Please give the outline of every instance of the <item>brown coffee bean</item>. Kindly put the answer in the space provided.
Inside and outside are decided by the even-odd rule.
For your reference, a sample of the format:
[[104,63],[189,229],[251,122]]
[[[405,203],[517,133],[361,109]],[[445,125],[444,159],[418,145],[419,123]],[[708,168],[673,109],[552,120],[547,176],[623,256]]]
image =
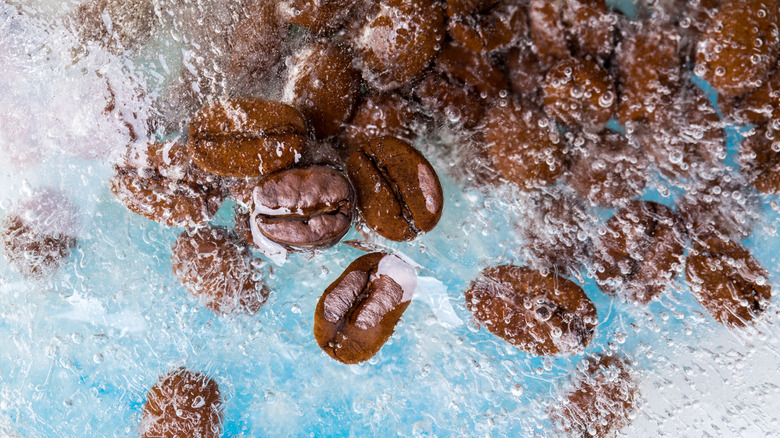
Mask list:
[[185,232],[179,236],[173,246],[171,256],[173,272],[189,292],[202,300],[207,307],[216,313],[227,314],[241,312],[256,313],[268,297],[269,291],[255,279],[256,272],[251,263],[251,256],[246,246],[224,228],[218,227],[204,227],[191,232]]
[[695,243],[692,253],[687,258],[686,275],[692,291],[699,302],[718,322],[730,327],[740,327],[745,326],[764,311],[771,301],[771,288],[768,283],[769,275],[744,247],[729,239],[712,234]]
[[598,321],[596,307],[579,286],[567,279],[553,275],[544,275],[540,272],[524,267],[504,265],[485,269],[465,293],[466,304],[478,322],[483,325],[492,333],[532,355],[576,354],[582,352],[591,340]]
[[350,156],[347,165],[347,172],[356,189],[358,206],[364,221],[374,231],[386,238],[397,241],[411,240],[420,234],[432,230],[438,222],[442,213],[444,200],[441,185],[435,170],[422,154],[407,143],[391,137],[380,137],[367,143]]
[[677,273],[676,266],[682,267],[685,239],[684,228],[681,219],[666,206],[648,201],[635,201],[616,212],[606,223],[606,232],[595,246],[593,261],[596,271],[595,275],[602,290],[608,294],[620,296],[624,299],[646,303],[658,296],[671,286],[673,280]]
[[726,1],[709,23],[697,46],[695,74],[703,78],[725,98],[729,98],[741,95],[756,89],[767,79],[770,71],[776,64],[780,53],[780,31],[778,27],[780,4],[775,0]]
[[592,359],[588,359],[589,363],[583,374],[576,370],[571,387],[563,396],[563,401],[552,405],[547,410],[553,423],[565,436],[588,437],[610,437],[631,422],[638,395],[638,386],[631,374],[628,362],[621,357],[602,355]]
[[303,27],[315,34],[324,35],[339,30],[350,18],[355,17],[358,11],[362,9],[364,0],[320,0],[316,1],[306,0],[289,0],[279,2],[278,6],[282,19],[291,24]]
[[345,175],[333,168],[322,166],[289,169],[271,174],[259,181],[253,192],[253,224],[264,237],[274,242],[291,247],[319,247],[333,245],[350,230],[352,222],[355,200],[355,196],[351,184]]
[[685,222],[686,228],[690,234],[694,236],[714,233],[726,235],[736,240],[741,240],[749,235],[757,219],[757,200],[751,195],[748,184],[740,176],[721,172],[714,172],[702,175],[702,178],[692,181],[686,185],[684,194],[677,202],[677,210]]
[[780,119],[780,69],[776,66],[768,78],[761,86],[742,98],[735,101],[730,102],[726,100],[722,107],[724,113],[739,122],[743,123],[760,124]]
[[419,74],[435,57],[444,39],[444,16],[441,4],[434,0],[381,0],[358,33],[353,42],[360,59],[365,78],[377,88],[384,90],[390,90],[404,85]]
[[221,436],[222,408],[222,400],[218,384],[207,375],[180,368],[161,377],[151,389],[144,404],[140,432],[141,438],[180,437],[217,438]]
[[314,319],[314,336],[319,346],[331,357],[345,364],[353,364],[365,361],[373,357],[391,336],[403,313],[409,304],[417,284],[416,272],[413,268],[394,255],[381,253],[372,253],[362,256],[351,263],[338,279],[327,288],[317,304]]
[[603,131],[597,135],[582,135],[585,142],[582,148],[575,153],[568,172],[568,180],[569,184],[579,196],[598,206],[605,207],[612,207],[622,205],[641,194],[646,184],[648,164],[644,156],[637,147],[631,146],[626,138],[614,132]]
[[488,99],[497,99],[505,97],[508,93],[508,81],[501,68],[481,51],[476,52],[464,47],[453,44],[445,44],[435,62],[435,69],[457,82],[473,88],[478,92],[481,97]]
[[399,93],[372,93],[363,98],[363,101],[359,104],[351,121],[347,126],[341,137],[350,153],[356,151],[364,144],[377,137],[386,136],[391,136],[411,143],[416,137],[414,129],[421,124],[420,118],[410,102]]
[[524,45],[511,48],[506,56],[506,67],[507,75],[511,88],[512,92],[523,100],[535,102],[540,102],[542,94],[542,88],[546,71],[544,67],[531,47]]
[[99,43],[110,50],[119,54],[126,50],[134,50],[141,46],[150,36],[157,23],[154,1],[149,0],[87,0],[80,5],[75,10],[66,20],[70,24],[82,43],[93,42]]
[[616,94],[612,78],[606,70],[594,62],[586,59],[571,58],[557,63],[547,74],[544,86],[544,103],[546,112],[566,124],[573,127],[580,126],[592,132],[597,132],[601,130],[616,112]]
[[506,1],[500,3],[495,7],[476,16],[471,16],[449,21],[448,26],[448,34],[458,43],[475,52],[491,52],[508,48],[516,44],[528,35],[528,24],[527,11],[524,5]]
[[669,101],[681,87],[682,64],[681,53],[681,37],[675,28],[657,26],[649,23],[644,25],[626,29],[616,55],[617,75],[621,97],[618,108],[618,119],[623,123],[644,119],[657,110],[661,112],[665,102]]
[[516,102],[511,102],[505,106],[498,105],[491,108],[486,112],[484,124],[484,140],[491,160],[500,177],[515,184],[523,190],[552,184],[564,171],[564,147],[562,139],[558,136],[554,124],[539,111],[530,106],[524,107]]
[[45,278],[54,274],[71,252],[76,243],[77,212],[74,206],[63,193],[50,189],[39,192],[21,202],[7,213],[0,225],[0,245],[10,265],[27,277],[36,278]]
[[529,14],[530,34],[535,48],[540,60],[546,65],[551,66],[555,64],[560,60],[569,58],[570,54],[567,43],[567,37],[561,15],[562,4],[558,1],[542,0],[530,0],[529,5]]
[[445,9],[447,17],[452,18],[468,16],[485,10],[496,4],[500,0],[446,0],[446,5]]
[[479,97],[475,92],[467,87],[454,84],[446,77],[440,74],[432,73],[415,86],[414,94],[420,101],[424,109],[432,113],[431,115],[438,120],[460,126],[467,129],[474,129],[482,119],[485,110]]
[[614,39],[613,34],[615,27],[616,19],[608,12],[605,0],[570,0],[563,3],[562,14],[562,20],[566,28],[568,37],[572,44],[576,56],[581,57],[591,56],[595,58],[607,59],[614,48]]
[[776,194],[780,193],[780,137],[771,125],[766,125],[755,129],[753,133],[743,141],[739,157],[743,175],[762,193]]
[[287,25],[282,21],[277,12],[277,3],[273,0],[253,0],[251,4],[239,15],[240,19],[232,32],[231,39],[232,43],[229,47],[231,72],[240,80],[249,77],[263,76],[275,64],[281,60],[281,47],[287,35]]
[[188,147],[195,163],[204,170],[219,175],[233,177],[256,177],[289,167],[298,161],[305,144],[307,131],[304,117],[298,110],[283,103],[249,98],[231,99],[201,109],[190,122]]
[[351,119],[357,102],[360,76],[358,71],[352,66],[352,56],[336,43],[325,40],[320,40],[304,47],[293,56],[284,93],[284,101],[300,109],[317,137],[326,138],[334,136],[340,133],[345,123]]

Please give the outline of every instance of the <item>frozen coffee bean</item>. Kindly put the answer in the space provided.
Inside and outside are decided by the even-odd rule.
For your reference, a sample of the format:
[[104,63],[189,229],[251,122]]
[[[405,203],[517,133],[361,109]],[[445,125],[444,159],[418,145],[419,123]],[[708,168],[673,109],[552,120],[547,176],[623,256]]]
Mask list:
[[500,0],[446,0],[445,10],[447,17],[452,18],[467,16],[488,9]]
[[756,198],[751,192],[743,175],[729,173],[720,171],[702,174],[700,178],[691,181],[683,186],[686,190],[677,201],[677,209],[685,224],[687,232],[693,236],[715,233],[725,235],[738,241],[749,235],[758,219],[758,207]]
[[[239,14],[240,18],[230,35],[229,55],[231,73],[239,80],[244,80],[249,77],[263,77],[277,63],[281,60],[282,47],[287,34],[287,25],[283,23],[277,12],[277,4],[275,0],[254,0]],[[205,33],[212,29],[201,29]]]
[[606,207],[612,207],[622,205],[641,194],[645,186],[647,179],[648,164],[644,156],[638,148],[630,145],[627,139],[618,133],[603,131],[596,135],[585,134],[580,137],[584,142],[583,146],[577,149],[573,155],[572,162],[567,173],[569,184],[579,196],[597,206]]
[[686,267],[686,276],[694,295],[706,310],[719,322],[729,327],[740,327],[745,326],[758,316],[769,306],[771,299],[771,288],[769,284],[769,275],[743,246],[727,238],[713,234],[696,241],[692,252],[688,257]]
[[629,424],[635,414],[638,395],[638,386],[632,375],[628,361],[616,356],[601,355],[589,360],[587,367],[582,370],[575,370],[571,385],[562,396],[562,400],[548,407],[548,413],[554,425],[564,436],[579,437],[611,437]]
[[648,201],[635,201],[616,212],[614,216],[607,221],[604,233],[595,245],[593,260],[596,278],[602,290],[611,295],[617,295],[627,300],[647,303],[670,287],[684,261],[683,255],[685,240],[684,228],[681,219],[666,206]]
[[614,47],[614,33],[616,18],[609,13],[605,0],[569,0],[563,3],[562,14],[562,20],[566,28],[568,37],[576,55],[582,57],[589,56],[602,59],[608,58]]
[[456,83],[472,88],[483,98],[492,100],[502,98],[506,96],[509,88],[507,79],[501,67],[493,61],[481,51],[473,51],[465,47],[452,44],[446,44],[441,51],[434,64],[435,70],[450,78]]
[[209,309],[219,314],[228,314],[240,312],[256,313],[268,297],[269,291],[255,278],[257,273],[252,264],[252,257],[248,249],[239,239],[223,227],[203,227],[191,232],[185,232],[179,236],[173,246],[171,260],[174,274],[190,293],[202,300]]
[[458,44],[462,45],[475,52],[491,52],[505,49],[515,45],[528,35],[528,21],[526,9],[524,5],[510,1],[503,1],[494,7],[480,14],[473,16],[468,16],[453,20],[448,23],[448,33]]
[[234,177],[256,177],[289,167],[298,161],[306,141],[307,127],[304,117],[297,109],[283,103],[251,98],[241,98],[228,100],[202,108],[190,122],[188,147],[195,163],[205,171],[223,176]]
[[780,194],[780,137],[775,129],[768,125],[753,129],[752,135],[743,140],[739,156],[739,160],[742,171],[748,181],[762,193],[773,194]]
[[217,438],[221,436],[222,408],[223,403],[218,384],[207,375],[180,368],[161,377],[151,389],[144,404],[142,418],[139,430],[141,438],[178,437]]
[[67,20],[83,44],[90,42],[98,43],[114,52],[120,54],[125,50],[133,50],[139,48],[150,36],[157,23],[157,18],[155,14],[155,3],[150,0],[86,0],[76,8]]
[[327,138],[340,134],[344,124],[351,119],[358,99],[360,74],[352,65],[352,58],[348,51],[334,42],[326,40],[319,40],[300,49],[292,58],[283,99],[287,103],[296,107],[303,113],[316,136],[320,138]]
[[570,55],[566,34],[562,18],[562,2],[558,0],[530,0],[529,5],[529,19],[530,33],[535,48],[540,60],[547,66],[553,65],[560,60],[567,59]]
[[420,101],[424,110],[438,121],[473,130],[482,119],[485,109],[481,100],[474,90],[459,84],[455,84],[445,76],[436,73],[432,73],[417,84],[414,90],[414,94]]
[[346,146],[350,154],[372,139],[383,136],[391,136],[410,143],[416,138],[415,129],[423,124],[412,103],[400,94],[396,93],[370,93],[361,100],[352,119],[340,137]]
[[29,278],[45,278],[53,275],[71,253],[76,243],[77,211],[74,205],[65,194],[53,189],[47,189],[38,192],[28,198],[24,199],[8,211],[0,224],[0,244],[10,266]]
[[278,3],[278,8],[282,19],[291,24],[303,27],[313,34],[324,35],[337,31],[359,10],[366,0],[285,0]]
[[444,15],[441,3],[435,0],[381,0],[368,17],[365,23],[354,38],[353,44],[359,56],[365,78],[376,87],[383,90],[390,90],[404,85],[422,72],[434,58],[441,47],[444,37]]
[[509,265],[486,268],[465,293],[466,304],[478,323],[484,326],[492,333],[532,355],[580,354],[590,342],[598,322],[596,307],[579,286],[567,279],[553,275],[545,275],[529,268]]
[[760,87],[743,97],[731,102],[726,102],[721,107],[726,114],[740,123],[762,124],[767,122],[771,123],[776,120],[780,120],[780,69],[776,66],[770,76]]
[[335,282],[327,288],[317,304],[314,317],[314,336],[318,344],[328,355],[342,363],[351,364],[363,362],[373,357],[391,336],[402,315],[408,306],[415,290],[417,282],[416,272],[412,267],[394,255],[382,253],[370,253],[353,261]]
[[522,189],[527,189],[549,185],[555,182],[564,170],[564,144],[553,123],[540,111],[530,106],[523,106],[514,100],[505,106],[498,105],[487,110],[483,124],[484,140],[488,154],[494,167],[501,178],[516,185]]
[[566,60],[558,62],[547,74],[544,85],[544,105],[547,113],[571,127],[581,127],[592,132],[601,131],[616,111],[616,94],[612,78],[606,70],[594,62],[586,59],[571,58]]
[[347,165],[347,172],[356,189],[358,206],[362,217],[368,227],[384,237],[396,241],[407,241],[433,229],[441,217],[444,200],[442,188],[437,174],[434,169],[421,153],[408,144],[392,137],[381,137],[368,142],[350,156]]
[[507,77],[509,81],[512,92],[525,101],[540,102],[546,70],[530,46],[520,45],[509,50],[506,55],[506,65]]
[[695,75],[703,78],[726,99],[745,94],[761,86],[777,62],[780,49],[780,31],[778,27],[780,3],[776,0],[725,1],[714,17],[710,20],[706,30],[697,44]]
[[252,202],[253,208],[251,222],[253,233],[258,232],[273,242],[290,247],[322,247],[334,244],[350,230],[352,223],[355,201],[354,191],[346,176],[333,168],[322,166],[288,169],[266,176],[253,189]]

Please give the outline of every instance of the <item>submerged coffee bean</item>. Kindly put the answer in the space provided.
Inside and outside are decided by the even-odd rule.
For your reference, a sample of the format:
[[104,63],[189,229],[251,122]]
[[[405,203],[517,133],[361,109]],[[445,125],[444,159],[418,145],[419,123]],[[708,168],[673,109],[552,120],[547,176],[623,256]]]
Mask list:
[[743,246],[731,240],[712,234],[695,243],[693,253],[687,258],[686,274],[695,297],[716,320],[729,327],[743,327],[765,310],[771,299],[771,289],[767,272],[751,255]]
[[230,99],[204,108],[191,119],[189,130],[189,149],[195,163],[204,170],[219,175],[231,177],[256,177],[289,167],[299,160],[306,141],[307,127],[304,117],[297,109],[283,103],[251,98]]
[[325,246],[335,243],[348,232],[351,227],[353,216],[355,195],[347,176],[336,170],[322,165],[313,167],[289,169],[272,174],[262,179],[253,190],[252,196],[253,212],[250,225],[266,238],[280,244],[295,247]]
[[372,253],[363,256],[351,263],[340,277],[327,288],[317,304],[314,320],[314,335],[318,344],[328,355],[345,364],[353,364],[365,361],[374,356],[391,336],[396,325],[409,304],[417,284],[417,279],[415,269],[392,254]]
[[391,137],[381,137],[368,142],[350,156],[347,165],[348,174],[355,186],[357,193],[358,207],[367,225],[382,236],[395,241],[404,241],[413,239],[419,234],[433,229],[441,217],[443,206],[443,192],[436,172],[423,155],[407,143]]
[[526,352],[535,355],[575,354],[582,351],[591,341],[598,319],[596,307],[579,286],[569,280],[553,275],[545,275],[533,269],[509,265],[486,268],[465,293],[466,304],[478,322],[486,327],[489,331]]

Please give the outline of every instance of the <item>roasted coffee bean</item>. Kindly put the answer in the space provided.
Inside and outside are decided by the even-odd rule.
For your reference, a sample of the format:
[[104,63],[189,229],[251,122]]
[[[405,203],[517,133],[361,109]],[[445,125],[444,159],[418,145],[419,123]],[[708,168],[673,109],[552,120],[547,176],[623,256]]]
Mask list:
[[677,209],[680,215],[684,220],[687,231],[694,236],[715,233],[726,235],[738,241],[748,236],[757,220],[757,199],[751,194],[748,183],[743,180],[743,176],[719,171],[711,173],[703,174],[701,178],[692,181],[685,185],[685,193],[677,200]]
[[315,34],[324,35],[338,30],[352,17],[360,10],[364,0],[320,0],[316,1],[306,0],[288,0],[277,3],[282,19],[291,24],[303,27]]
[[564,172],[564,147],[563,140],[558,134],[554,124],[542,113],[529,105],[525,107],[514,101],[505,106],[498,105],[491,108],[486,112],[484,124],[484,139],[488,154],[500,177],[515,184],[523,190],[552,184]]
[[298,161],[306,141],[307,128],[303,115],[296,109],[282,103],[249,98],[229,100],[203,108],[191,119],[189,130],[189,147],[191,156],[197,165],[204,170],[219,175],[233,177],[256,177],[289,167]]
[[252,202],[253,208],[251,225],[264,237],[279,244],[294,247],[315,247],[332,245],[347,233],[351,227],[353,216],[355,196],[351,184],[345,175],[333,168],[322,166],[288,169],[267,176],[258,182],[253,191]]
[[780,18],[780,3],[776,0],[747,0],[743,1],[726,1],[709,23],[697,46],[695,74],[703,78],[725,98],[731,98],[753,91],[761,85],[777,62],[780,51],[780,30],[778,25]]
[[692,291],[699,302],[718,322],[730,327],[740,327],[745,326],[766,309],[771,299],[771,288],[769,284],[769,274],[751,255],[746,249],[735,241],[713,234],[696,241],[692,252],[688,257],[686,267],[686,275]]
[[448,24],[448,32],[455,41],[473,51],[478,52],[491,52],[508,48],[516,44],[528,35],[528,24],[527,11],[524,5],[508,1],[504,1],[482,14],[451,20]]
[[776,194],[780,193],[780,137],[771,125],[765,125],[754,130],[751,135],[742,142],[739,159],[743,174],[757,189],[763,193]]
[[432,73],[415,86],[414,93],[420,101],[424,109],[431,113],[434,118],[468,129],[473,129],[482,120],[485,110],[478,95],[467,87],[454,84],[445,76],[436,73]]
[[614,39],[613,35],[616,21],[614,17],[609,14],[605,0],[569,0],[563,3],[562,20],[566,28],[568,37],[573,47],[575,55],[581,57],[590,56],[603,59],[608,58],[614,47]]
[[217,438],[221,436],[222,409],[222,400],[218,384],[207,375],[180,368],[161,377],[151,389],[144,404],[140,430],[141,438],[178,437]]
[[445,44],[435,62],[435,69],[458,83],[463,84],[476,90],[481,97],[488,99],[498,99],[506,96],[509,88],[507,79],[501,68],[481,51],[473,51],[465,47],[452,44]]
[[580,437],[611,437],[617,431],[627,426],[632,420],[638,394],[638,386],[631,374],[628,362],[621,357],[601,355],[589,360],[588,368],[581,372],[576,370],[571,387],[563,396],[563,400],[550,406],[547,411],[553,423],[565,436]]
[[417,284],[417,279],[415,269],[392,254],[372,253],[363,256],[351,263],[340,277],[327,288],[317,304],[314,319],[314,336],[319,346],[331,357],[345,364],[353,364],[365,361],[373,357],[391,336],[404,311],[408,306]]
[[562,5],[560,1],[540,0],[530,0],[529,5],[529,18],[530,32],[535,48],[540,60],[548,66],[552,66],[560,60],[567,59],[570,55],[567,42],[567,38],[561,16],[562,12]]
[[582,127],[592,132],[600,132],[616,111],[616,94],[612,78],[606,70],[594,62],[586,59],[571,58],[557,63],[547,74],[544,86],[544,103],[546,112],[553,117],[572,127]]
[[125,50],[134,50],[141,46],[150,36],[157,23],[155,12],[155,3],[150,0],[86,0],[66,19],[71,25],[82,43],[93,42],[100,44],[114,52],[121,54]]
[[352,56],[336,43],[325,40],[319,40],[303,48],[293,56],[283,97],[284,101],[300,109],[317,137],[326,138],[334,136],[340,133],[345,123],[351,119],[357,102],[360,76],[358,71],[352,66]]
[[444,15],[442,6],[437,0],[381,0],[358,33],[353,43],[358,54],[365,78],[377,88],[384,90],[388,90],[400,87],[418,75],[435,57],[444,39]]
[[648,164],[644,156],[637,147],[631,146],[626,138],[619,134],[607,131],[594,135],[585,134],[580,136],[585,143],[574,154],[568,173],[568,181],[570,185],[579,196],[598,206],[605,207],[612,207],[622,205],[641,194],[645,186],[647,179]]
[[444,199],[440,181],[434,169],[421,153],[408,144],[392,137],[381,137],[368,142],[350,156],[347,165],[348,174],[357,191],[358,207],[365,222],[369,227],[384,237],[397,241],[411,240],[421,233],[432,230],[438,222],[442,213]]
[[546,72],[544,67],[539,60],[537,56],[529,46],[522,45],[509,50],[506,56],[506,67],[507,75],[512,91],[523,100],[535,102],[539,102],[541,98],[544,79]]
[[29,198],[22,201],[8,212],[0,225],[0,245],[10,265],[27,277],[36,278],[45,278],[52,275],[69,255],[76,243],[77,212],[75,207],[63,193],[52,189],[48,189],[39,192]]
[[500,0],[446,0],[446,5],[445,9],[447,17],[454,18],[467,16],[488,9]]
[[538,271],[523,267],[508,265],[486,268],[465,293],[466,305],[474,315],[478,323],[485,326],[490,332],[532,355],[578,354],[590,343],[598,321],[596,307],[579,286],[569,280],[553,275],[545,275]]
[[377,137],[386,136],[391,136],[411,143],[416,137],[414,129],[423,123],[410,102],[404,97],[397,93],[372,93],[364,97],[356,110],[352,119],[340,137],[347,147],[350,155],[364,144]]
[[277,2],[273,0],[253,0],[250,5],[240,15],[240,21],[236,24],[231,36],[232,43],[229,47],[231,72],[239,81],[249,77],[261,77],[270,71],[271,67],[281,60],[281,47],[287,34],[287,27],[277,13]]
[[255,279],[256,272],[251,263],[251,255],[245,245],[224,228],[204,227],[192,232],[186,232],[179,236],[173,246],[171,259],[173,272],[189,292],[199,298],[215,313],[226,314],[239,312],[256,313],[268,297],[269,291]]
[[635,201],[616,212],[606,223],[606,232],[595,246],[593,261],[596,277],[602,290],[608,294],[620,296],[624,299],[646,303],[658,296],[671,285],[677,273],[677,267],[682,267],[685,238],[682,220],[666,206],[648,201]]
[[780,119],[780,69],[776,65],[773,71],[765,82],[758,88],[741,99],[730,102],[725,100],[725,105],[721,104],[723,112],[737,121],[743,123],[761,124],[774,121]]

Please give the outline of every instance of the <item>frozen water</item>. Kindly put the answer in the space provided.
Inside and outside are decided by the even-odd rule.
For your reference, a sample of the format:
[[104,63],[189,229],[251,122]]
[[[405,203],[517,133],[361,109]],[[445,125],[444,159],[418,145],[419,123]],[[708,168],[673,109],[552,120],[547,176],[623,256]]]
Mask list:
[[[146,393],[160,375],[180,365],[208,373],[219,383],[225,402],[223,436],[549,436],[547,409],[581,361],[603,351],[625,355],[636,368],[641,397],[634,422],[621,432],[629,436],[774,436],[780,431],[780,380],[777,306],[773,303],[754,327],[734,331],[721,326],[704,311],[678,276],[675,288],[649,307],[631,305],[603,294],[585,271],[576,277],[597,306],[600,320],[594,340],[582,356],[550,358],[531,357],[474,325],[462,293],[483,267],[503,263],[526,263],[515,226],[522,208],[510,187],[489,194],[465,188],[447,176],[451,165],[434,141],[418,143],[441,176],[446,198],[444,214],[437,228],[412,243],[392,243],[358,228],[344,238],[390,248],[418,269],[414,298],[392,337],[373,360],[349,367],[332,360],[319,349],[312,334],[314,308],[323,290],[362,252],[344,243],[313,255],[291,252],[281,266],[257,258],[264,280],[273,293],[258,315],[216,316],[180,285],[171,272],[170,249],[180,230],[161,226],[131,213],[114,199],[107,182],[123,146],[145,131],[153,96],[137,91],[148,85],[152,91],[178,70],[177,51],[168,47],[155,56],[142,51],[131,62],[94,46],[85,57],[71,57],[72,36],[54,24],[70,7],[42,1],[25,5],[20,16],[8,2],[0,6],[0,215],[12,210],[18,201],[47,186],[66,193],[77,210],[76,249],[52,279],[27,280],[2,260],[0,274],[0,437],[126,437],[136,435]],[[780,267],[780,210],[776,196],[761,196],[754,212],[757,224],[745,244],[770,273],[769,283],[777,290]],[[681,190],[656,177],[642,196],[672,206]],[[732,163],[739,138],[734,127],[730,132],[727,163]],[[231,205],[224,205],[215,222],[230,223]],[[612,211],[592,209],[599,226]]]

